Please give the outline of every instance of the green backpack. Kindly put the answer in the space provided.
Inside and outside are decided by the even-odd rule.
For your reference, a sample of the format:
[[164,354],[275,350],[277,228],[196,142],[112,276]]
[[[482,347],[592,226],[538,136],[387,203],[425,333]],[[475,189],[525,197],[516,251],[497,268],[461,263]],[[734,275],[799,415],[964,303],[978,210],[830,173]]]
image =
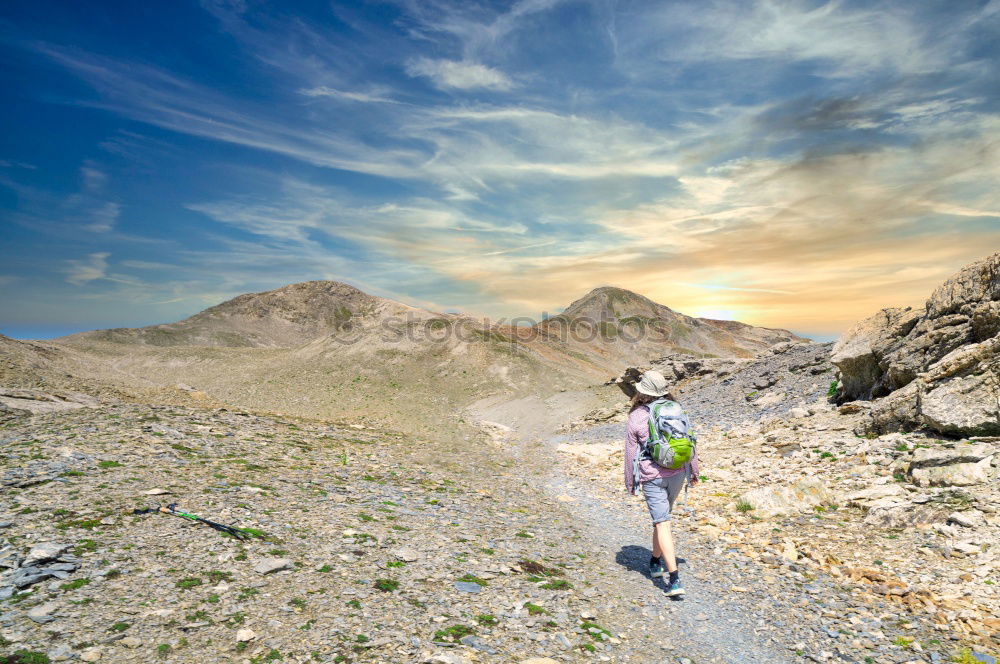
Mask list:
[[649,436],[641,455],[661,466],[672,469],[679,469],[691,461],[695,453],[696,439],[687,416],[679,404],[673,400],[661,399],[648,404],[650,412],[649,423]]

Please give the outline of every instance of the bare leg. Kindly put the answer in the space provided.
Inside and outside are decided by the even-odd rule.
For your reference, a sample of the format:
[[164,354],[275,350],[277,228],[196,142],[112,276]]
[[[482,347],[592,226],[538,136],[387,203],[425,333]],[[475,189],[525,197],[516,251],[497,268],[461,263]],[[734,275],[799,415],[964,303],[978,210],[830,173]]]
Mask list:
[[669,521],[663,521],[654,525],[652,545],[652,556],[663,558],[668,572],[677,572],[677,567],[675,553]]

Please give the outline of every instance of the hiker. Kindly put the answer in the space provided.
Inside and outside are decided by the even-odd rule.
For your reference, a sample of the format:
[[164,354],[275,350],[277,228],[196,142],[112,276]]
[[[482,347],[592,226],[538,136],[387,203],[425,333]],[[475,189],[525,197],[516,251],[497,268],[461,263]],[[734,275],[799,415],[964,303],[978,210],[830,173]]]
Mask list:
[[[624,456],[624,475],[626,488],[631,495],[637,495],[640,485],[653,523],[652,554],[649,564],[650,574],[653,578],[667,576],[667,597],[679,597],[685,593],[679,576],[670,525],[672,509],[685,483],[694,487],[698,482],[698,462],[697,451],[687,418],[671,393],[663,375],[655,371],[638,372],[632,369],[616,382],[626,394],[631,395],[631,407],[627,422]],[[663,442],[654,449],[647,445],[653,433],[654,442]],[[658,415],[655,423],[651,418],[651,406]],[[665,427],[671,430],[671,436],[663,437]],[[658,455],[655,461],[651,449]]]

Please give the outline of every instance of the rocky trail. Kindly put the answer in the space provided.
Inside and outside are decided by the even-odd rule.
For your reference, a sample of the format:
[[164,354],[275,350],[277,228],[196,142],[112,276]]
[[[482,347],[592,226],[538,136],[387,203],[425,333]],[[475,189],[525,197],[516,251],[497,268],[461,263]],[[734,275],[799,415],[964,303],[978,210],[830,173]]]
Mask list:
[[[755,608],[760,599],[734,594],[729,589],[745,579],[746,571],[733,570],[731,564],[718,558],[709,547],[693,538],[687,523],[694,511],[689,505],[678,506],[674,527],[675,542],[681,560],[680,569],[687,592],[683,599],[670,599],[663,594],[666,588],[662,580],[649,578],[650,525],[642,498],[628,499],[623,492],[613,497],[593,489],[590,482],[572,478],[558,464],[538,469],[543,478],[542,487],[551,498],[565,504],[592,550],[596,550],[607,571],[600,581],[608,601],[607,609],[629,617],[626,631],[630,645],[627,662],[782,662],[795,660],[768,632],[767,616]],[[535,458],[555,455],[556,440],[536,440]]]

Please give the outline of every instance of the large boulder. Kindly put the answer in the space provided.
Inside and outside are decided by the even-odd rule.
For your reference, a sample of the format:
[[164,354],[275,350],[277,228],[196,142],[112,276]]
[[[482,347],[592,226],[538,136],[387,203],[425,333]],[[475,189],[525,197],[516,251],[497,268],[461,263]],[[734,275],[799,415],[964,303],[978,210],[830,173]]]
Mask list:
[[836,493],[819,479],[811,477],[803,480],[792,486],[780,486],[770,485],[750,490],[739,497],[738,502],[749,505],[755,516],[772,517],[796,514],[820,505],[831,505],[838,502]]
[[855,325],[834,346],[831,361],[838,369],[839,382],[838,401],[882,399],[871,408],[870,430],[878,433],[926,427],[951,435],[1000,435],[1000,252],[965,268],[935,290],[922,309],[885,309]]
[[914,483],[921,486],[968,486],[987,483],[990,479],[991,464],[997,451],[992,445],[984,443],[978,444],[960,443],[950,447],[917,448],[908,467],[908,472]]

